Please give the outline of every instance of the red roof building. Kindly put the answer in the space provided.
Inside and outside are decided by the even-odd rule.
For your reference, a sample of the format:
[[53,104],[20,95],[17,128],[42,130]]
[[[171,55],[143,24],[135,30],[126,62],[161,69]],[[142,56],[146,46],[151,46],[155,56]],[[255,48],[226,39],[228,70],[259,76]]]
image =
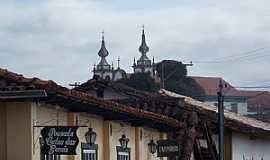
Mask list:
[[258,119],[266,121],[270,121],[269,116],[270,118],[270,92],[266,91],[248,91],[245,90],[241,91],[241,93],[242,95],[247,97],[248,99],[247,98],[248,107],[248,111],[250,116]]
[[219,83],[221,80],[225,85],[225,86],[223,90],[224,100],[224,105],[226,109],[242,114],[247,114],[247,98],[241,94],[241,92],[235,88],[230,84],[223,79],[219,77],[194,77],[196,76],[192,77],[200,86],[204,91],[205,93],[205,102],[217,106],[217,102],[218,98],[217,95]]

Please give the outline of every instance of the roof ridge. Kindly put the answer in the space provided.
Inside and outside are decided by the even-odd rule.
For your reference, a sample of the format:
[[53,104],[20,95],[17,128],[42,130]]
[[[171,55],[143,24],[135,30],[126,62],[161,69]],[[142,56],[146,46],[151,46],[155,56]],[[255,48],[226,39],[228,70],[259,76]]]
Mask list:
[[214,78],[219,79],[217,78],[222,79],[224,80],[224,78],[223,77],[215,76],[189,76],[187,77],[196,78]]

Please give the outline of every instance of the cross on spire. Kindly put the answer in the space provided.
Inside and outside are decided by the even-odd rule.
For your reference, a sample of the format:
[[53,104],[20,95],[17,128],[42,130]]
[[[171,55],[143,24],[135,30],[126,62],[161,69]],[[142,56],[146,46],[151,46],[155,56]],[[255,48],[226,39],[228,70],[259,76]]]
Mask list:
[[118,68],[120,68],[120,58],[119,56],[117,62],[118,60]]
[[100,33],[102,33],[102,40],[104,40],[104,30]]

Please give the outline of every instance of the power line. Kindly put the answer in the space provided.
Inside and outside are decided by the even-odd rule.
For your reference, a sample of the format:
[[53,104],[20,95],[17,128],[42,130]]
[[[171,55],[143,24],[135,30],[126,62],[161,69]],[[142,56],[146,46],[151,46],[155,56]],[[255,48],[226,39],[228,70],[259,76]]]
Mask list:
[[247,89],[255,89],[258,88],[256,89],[270,88],[270,86],[237,86],[235,87],[234,85],[234,88]]
[[270,51],[266,51],[268,52],[263,52],[259,54],[266,53],[268,54],[258,55],[244,56],[235,58],[233,59],[228,59],[216,61],[192,61],[195,63],[223,63],[234,62],[238,61],[236,62],[243,61],[252,60],[268,56],[270,55]]
[[245,52],[241,54],[233,56],[229,56],[218,58],[208,61],[194,61],[192,62],[199,63],[214,63],[231,62],[238,61],[238,62],[242,60],[248,60],[250,58],[255,59],[263,57],[270,55],[270,49],[264,48],[258,48],[260,49],[256,49],[251,51]]
[[236,57],[236,58],[240,56],[240,57],[245,56],[251,55],[255,54],[259,51],[267,49],[268,48],[263,47],[261,48],[256,49],[249,51],[248,51],[235,55],[226,56],[218,58],[213,59],[213,61],[218,61],[230,58],[232,58]]

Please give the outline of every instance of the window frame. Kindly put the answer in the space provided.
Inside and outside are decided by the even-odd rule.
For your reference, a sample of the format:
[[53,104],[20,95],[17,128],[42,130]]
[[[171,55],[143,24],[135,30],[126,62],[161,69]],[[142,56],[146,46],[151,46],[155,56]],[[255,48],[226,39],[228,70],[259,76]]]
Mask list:
[[[131,160],[131,149],[129,148],[124,148],[120,146],[116,146],[117,156],[117,160]],[[118,153],[126,153],[128,157],[121,158],[120,156],[122,156]]]
[[[98,144],[91,144],[93,145],[86,143],[81,143],[81,160],[98,160]],[[92,156],[89,158],[85,157],[86,155],[84,154],[87,154],[83,152],[86,150],[90,150],[95,152],[94,156],[92,158]]]

